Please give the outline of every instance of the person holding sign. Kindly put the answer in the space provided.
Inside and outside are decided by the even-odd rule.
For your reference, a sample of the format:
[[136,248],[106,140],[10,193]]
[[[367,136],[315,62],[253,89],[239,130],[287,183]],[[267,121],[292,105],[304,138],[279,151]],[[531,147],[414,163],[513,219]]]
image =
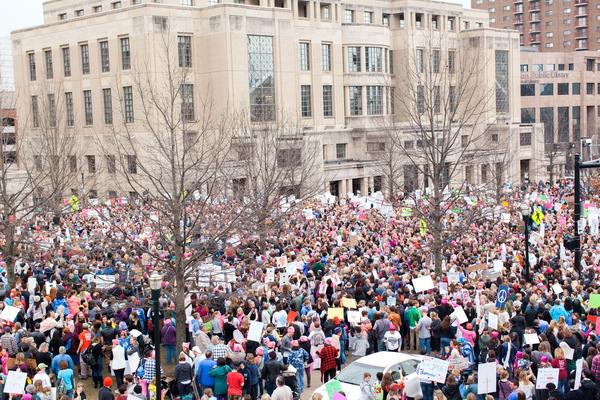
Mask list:
[[570,388],[569,383],[567,366],[567,362],[564,351],[561,347],[557,347],[554,352],[554,358],[551,363],[552,367],[559,369],[559,379],[557,389],[563,393],[569,392]]

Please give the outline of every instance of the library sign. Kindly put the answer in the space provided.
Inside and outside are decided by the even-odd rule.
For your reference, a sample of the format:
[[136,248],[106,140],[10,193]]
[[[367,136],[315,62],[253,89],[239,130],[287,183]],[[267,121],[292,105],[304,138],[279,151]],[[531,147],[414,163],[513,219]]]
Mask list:
[[533,81],[541,79],[569,79],[569,73],[565,71],[542,71],[540,72],[522,72],[520,76],[521,81]]

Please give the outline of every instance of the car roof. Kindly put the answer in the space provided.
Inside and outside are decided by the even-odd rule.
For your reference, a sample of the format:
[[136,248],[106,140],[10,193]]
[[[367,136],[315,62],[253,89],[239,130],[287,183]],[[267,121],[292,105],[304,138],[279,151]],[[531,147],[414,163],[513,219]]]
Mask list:
[[363,364],[370,365],[382,368],[385,368],[397,363],[405,361],[411,359],[420,360],[421,358],[415,355],[405,353],[393,352],[377,352],[360,358],[355,362]]

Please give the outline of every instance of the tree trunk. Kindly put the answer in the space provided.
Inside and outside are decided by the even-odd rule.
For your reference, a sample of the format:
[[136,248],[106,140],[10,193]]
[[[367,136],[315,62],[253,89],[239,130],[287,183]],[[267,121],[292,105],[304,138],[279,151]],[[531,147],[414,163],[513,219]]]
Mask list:
[[443,273],[442,268],[442,237],[441,226],[435,218],[433,224],[434,226],[432,230],[433,242],[432,249],[434,257],[435,272],[437,276],[441,277]]
[[[176,330],[176,350],[178,355],[182,350],[182,345],[186,340],[187,331],[186,326],[185,297],[185,284],[184,269],[181,263],[175,272],[176,287],[175,300]],[[195,344],[190,344],[191,349]]]
[[9,225],[4,225],[5,244],[3,248],[3,256],[5,263],[6,267],[6,271],[9,288],[14,288],[16,280],[14,268],[15,262],[14,255],[14,227],[10,222],[6,221]]

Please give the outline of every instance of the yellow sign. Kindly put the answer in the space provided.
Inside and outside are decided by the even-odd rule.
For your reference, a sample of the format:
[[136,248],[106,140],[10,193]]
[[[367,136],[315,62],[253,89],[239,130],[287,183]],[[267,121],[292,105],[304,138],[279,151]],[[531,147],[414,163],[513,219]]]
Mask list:
[[419,223],[420,231],[421,236],[426,236],[427,230],[427,224],[425,220],[424,219],[420,219]]
[[336,317],[337,317],[341,320],[345,319],[344,318],[344,309],[342,308],[328,308],[327,313],[327,318],[329,319],[333,319]]
[[509,205],[508,201],[504,200],[503,200],[501,204],[503,207],[508,207]]
[[79,207],[79,200],[77,196],[73,195],[72,195],[68,202],[71,206],[71,211],[74,212],[78,211]]
[[355,299],[351,298],[343,298],[342,301],[342,306],[351,309],[356,309],[357,307],[357,303]]
[[539,208],[536,208],[536,209],[531,216],[532,221],[539,225],[543,220],[545,216]]

